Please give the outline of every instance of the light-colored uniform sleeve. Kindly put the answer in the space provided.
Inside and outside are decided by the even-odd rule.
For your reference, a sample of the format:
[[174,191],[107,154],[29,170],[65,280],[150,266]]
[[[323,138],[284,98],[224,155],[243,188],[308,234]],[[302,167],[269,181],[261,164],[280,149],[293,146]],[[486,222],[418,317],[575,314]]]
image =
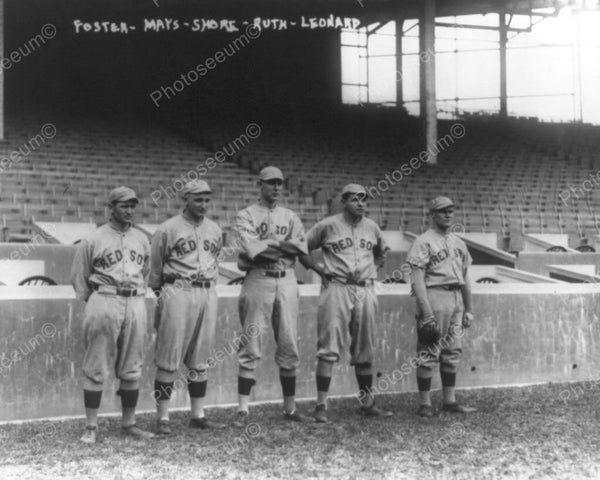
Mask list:
[[318,222],[308,231],[307,236],[307,243],[308,251],[316,250],[322,247],[323,235],[324,231],[323,227],[322,222]]
[[250,258],[252,259],[268,248],[267,241],[265,240],[260,240],[257,234],[256,227],[247,211],[242,211],[237,214],[235,222],[235,230],[240,249]]
[[463,241],[463,246],[465,254],[465,259],[463,267],[463,278],[466,278],[469,269],[472,263],[472,258],[469,251],[467,246],[466,246]]
[[254,259],[258,255],[269,247],[269,242],[272,242],[272,240],[265,239],[261,241],[257,232],[257,227],[253,222],[251,217],[248,211],[242,211],[237,214],[235,224],[235,229],[240,248],[250,259]]
[[308,254],[307,240],[304,228],[302,223],[299,217],[294,213],[291,220],[291,234],[289,242],[298,249],[300,253],[304,255]]
[[92,271],[92,249],[87,240],[82,240],[79,244],[76,251],[72,266],[71,275],[71,282],[76,294],[76,299],[86,302],[93,291],[92,290],[88,281]]
[[167,233],[159,229],[158,229],[153,236],[150,249],[150,270],[148,282],[148,286],[153,290],[158,290],[162,285],[162,277],[164,262],[166,257],[167,241]]
[[425,242],[417,238],[413,244],[407,256],[406,262],[413,268],[418,268],[425,269],[430,260],[430,252],[429,245]]

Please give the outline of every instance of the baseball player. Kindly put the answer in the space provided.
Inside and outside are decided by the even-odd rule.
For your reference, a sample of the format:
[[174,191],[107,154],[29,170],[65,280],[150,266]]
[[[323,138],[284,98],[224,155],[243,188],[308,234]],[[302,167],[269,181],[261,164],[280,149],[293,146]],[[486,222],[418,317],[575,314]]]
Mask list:
[[159,226],[152,239],[149,285],[159,298],[155,362],[157,368],[154,393],[157,404],[157,434],[171,434],[168,406],[172,390],[182,361],[187,368],[187,382],[191,405],[191,417],[189,426],[193,428],[224,428],[225,424],[218,424],[205,417],[204,407],[207,384],[207,361],[215,336],[218,300],[215,287],[218,271],[217,258],[222,246],[222,232],[219,226],[205,216],[211,200],[211,189],[206,181],[196,180],[187,183],[182,190],[184,205],[182,213],[168,220]]
[[308,251],[322,248],[324,267],[319,266],[310,256],[299,257],[304,266],[317,272],[323,279],[317,314],[318,332],[317,355],[318,361],[316,374],[317,394],[317,405],[315,411],[315,421],[327,422],[327,398],[334,365],[339,359],[349,336],[351,363],[354,367],[360,393],[359,398],[362,404],[360,412],[368,417],[385,417],[393,414],[375,406],[371,388],[373,380],[373,345],[374,323],[378,305],[374,284],[378,266],[382,266],[384,257],[388,250],[379,227],[375,222],[364,216],[368,193],[360,184],[347,184],[342,191],[343,212],[326,218],[314,225],[307,235]]
[[120,383],[118,393],[121,397],[122,411],[122,426],[125,434],[140,439],[149,439],[155,435],[136,426],[135,416],[147,329],[147,314],[144,300],[149,264],[150,246],[146,235],[132,224],[133,214],[138,203],[138,198],[132,189],[122,186],[111,191],[108,198],[111,215],[108,223],[98,228],[89,238],[82,240],[77,249],[72,268],[72,283],[78,299],[86,302],[83,326],[85,345],[83,364],[84,382],[84,400],[87,422],[85,432],[81,439],[84,443],[94,444],[97,437],[97,419],[104,382],[113,368]]
[[258,202],[239,212],[236,218],[236,229],[240,245],[238,264],[240,269],[247,272],[243,283],[239,300],[240,319],[244,329],[238,353],[239,367],[238,385],[239,407],[234,426],[242,428],[247,424],[249,395],[254,384],[254,372],[261,355],[261,335],[269,322],[272,326],[277,346],[275,361],[279,367],[284,403],[284,419],[302,422],[310,419],[297,411],[295,404],[296,370],[299,363],[297,340],[297,325],[299,292],[293,267],[297,256],[307,254],[303,225],[297,215],[290,210],[277,205],[283,186],[284,175],[278,168],[271,166],[262,169],[259,174],[260,197]]
[[424,417],[431,417],[434,413],[431,403],[430,389],[433,370],[439,362],[443,392],[443,410],[456,413],[470,413],[476,409],[456,403],[455,388],[457,367],[462,349],[462,336],[465,328],[469,327],[473,320],[471,305],[471,291],[468,270],[472,260],[465,243],[456,235],[449,231],[454,216],[454,205],[451,199],[441,196],[432,200],[430,204],[430,214],[433,226],[416,239],[407,255],[407,262],[411,269],[411,282],[417,305],[418,355],[420,362],[417,372],[417,376],[420,404],[417,414]]

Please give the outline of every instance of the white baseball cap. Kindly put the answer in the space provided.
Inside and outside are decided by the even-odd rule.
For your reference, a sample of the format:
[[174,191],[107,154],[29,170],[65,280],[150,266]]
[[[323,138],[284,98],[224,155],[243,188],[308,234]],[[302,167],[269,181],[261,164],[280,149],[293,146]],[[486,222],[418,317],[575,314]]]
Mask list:
[[279,168],[272,166],[267,166],[262,169],[259,174],[259,180],[266,181],[274,179],[278,179],[282,181],[285,179],[282,172]]
[[430,211],[432,211],[444,209],[449,207],[454,206],[454,205],[453,201],[449,198],[444,196],[439,196],[430,201]]
[[198,179],[196,180],[192,180],[185,184],[181,192],[181,196],[184,197],[188,194],[213,193],[208,183],[203,180]]

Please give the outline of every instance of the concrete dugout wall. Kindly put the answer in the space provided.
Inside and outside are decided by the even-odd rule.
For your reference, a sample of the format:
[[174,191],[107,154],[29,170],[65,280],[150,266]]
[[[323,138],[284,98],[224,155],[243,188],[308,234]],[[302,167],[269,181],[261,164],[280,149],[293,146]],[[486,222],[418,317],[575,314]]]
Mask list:
[[[465,335],[463,360],[458,379],[459,388],[535,382],[580,380],[595,378],[600,367],[600,327],[597,310],[600,293],[600,286],[591,284],[579,285],[524,284],[486,285],[474,285],[475,324]],[[83,414],[81,383],[81,363],[83,352],[82,329],[83,304],[75,300],[71,287],[3,287],[0,291],[0,307],[3,314],[0,323],[0,421],[66,415]],[[374,383],[382,392],[404,392],[416,390],[415,374],[410,364],[415,345],[414,299],[409,296],[407,285],[382,285],[379,292],[380,310],[377,320],[376,369],[382,374]],[[240,333],[237,309],[238,286],[221,286],[219,290],[219,327],[209,375],[209,404],[235,403],[237,396],[236,338]],[[299,343],[301,359],[298,375],[298,397],[315,398],[316,307],[319,287],[315,285],[301,286],[301,316],[299,320]],[[264,356],[258,371],[253,400],[279,400],[281,395],[277,369],[273,362],[274,348],[272,333],[269,328],[265,334]],[[141,409],[153,409],[151,394],[154,372],[152,360],[154,336],[150,315],[148,344],[140,403]],[[356,393],[354,374],[345,357],[335,369],[331,393],[336,395]],[[102,412],[120,412],[119,397],[115,396],[116,382],[110,381],[103,396]],[[181,380],[180,389],[174,397],[174,406],[187,406],[187,393]],[[147,297],[147,306],[152,311],[154,299]],[[435,378],[434,387],[439,388],[439,379]]]

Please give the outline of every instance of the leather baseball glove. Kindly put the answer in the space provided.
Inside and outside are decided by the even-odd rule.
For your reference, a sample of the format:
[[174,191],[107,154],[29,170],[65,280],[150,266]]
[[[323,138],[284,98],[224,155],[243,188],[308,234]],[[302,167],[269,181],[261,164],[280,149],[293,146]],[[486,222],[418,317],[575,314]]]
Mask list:
[[433,345],[437,343],[441,338],[441,334],[436,319],[433,317],[426,319],[420,319],[418,322],[417,327],[418,343],[422,345]]

